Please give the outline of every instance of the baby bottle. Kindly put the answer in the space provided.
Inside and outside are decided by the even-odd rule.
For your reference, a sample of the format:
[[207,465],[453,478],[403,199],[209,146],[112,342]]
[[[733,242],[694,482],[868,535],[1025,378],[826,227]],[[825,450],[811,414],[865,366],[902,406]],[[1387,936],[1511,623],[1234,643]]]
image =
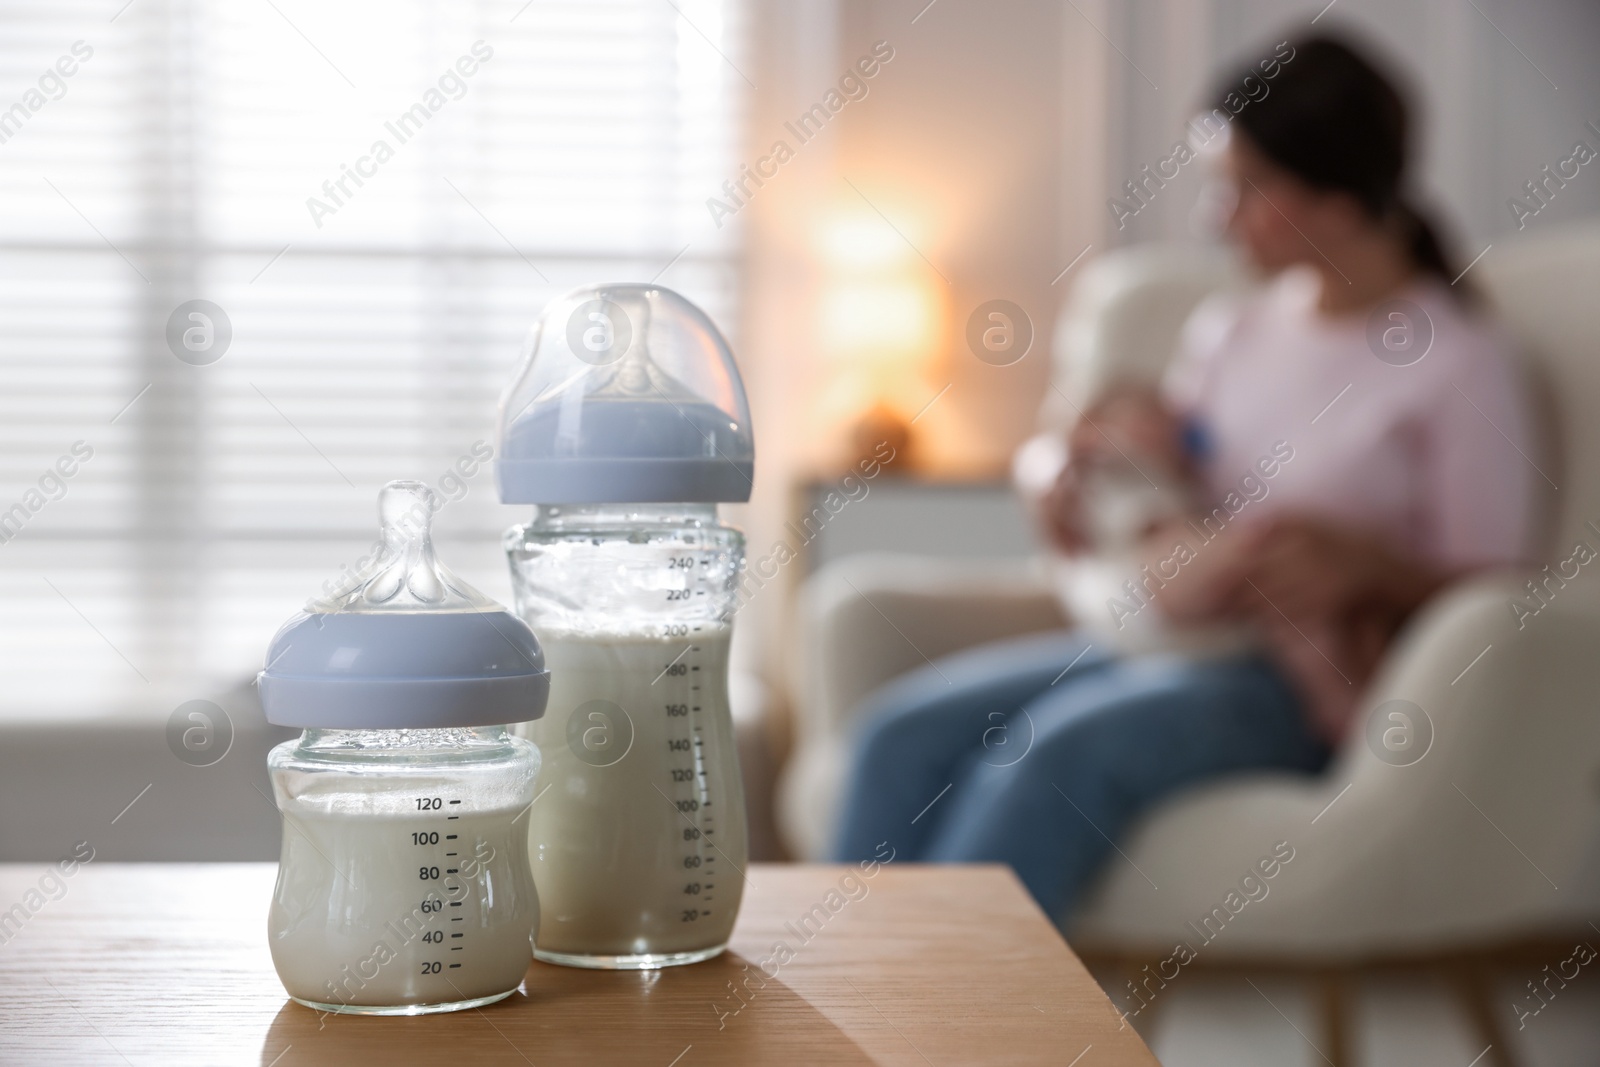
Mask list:
[[539,637],[553,678],[547,715],[518,728],[538,744],[546,760],[540,798],[528,816],[533,870],[543,909],[534,947],[540,960],[582,967],[640,969],[690,963],[713,957],[726,946],[741,899],[747,853],[745,808],[727,695],[728,650],[744,536],[718,521],[716,504],[749,499],[754,448],[743,387],[727,343],[703,312],[671,290],[649,285],[612,285],[575,291],[549,305],[531,335],[517,376],[502,403],[496,477],[503,502],[534,505],[533,520],[505,535],[517,609]]
[[284,818],[282,852],[268,923],[270,948],[278,974],[292,999],[319,1010],[368,1014],[417,1014],[478,1006],[504,998],[518,987],[527,968],[540,909],[528,862],[526,821],[539,765],[538,750],[503,725],[540,716],[549,686],[541,649],[526,624],[437,563],[429,535],[435,495],[421,482],[390,482],[379,495],[383,550],[343,588],[292,618],[274,637],[258,685],[268,721],[305,730],[301,738],[275,746],[267,759],[276,799]]

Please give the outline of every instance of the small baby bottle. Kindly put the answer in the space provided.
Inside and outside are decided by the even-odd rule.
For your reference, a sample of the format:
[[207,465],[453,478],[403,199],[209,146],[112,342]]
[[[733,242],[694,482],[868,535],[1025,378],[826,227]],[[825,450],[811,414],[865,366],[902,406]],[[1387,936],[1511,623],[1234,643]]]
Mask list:
[[396,481],[379,494],[383,550],[344,588],[292,618],[274,637],[258,683],[268,722],[305,729],[302,737],[274,747],[267,761],[284,828],[279,872],[269,916],[269,945],[280,978],[292,999],[319,1010],[365,1014],[418,1014],[480,1006],[506,997],[518,987],[529,964],[539,908],[528,857],[526,820],[539,767],[539,750],[503,725],[542,716],[549,685],[541,648],[526,624],[437,563],[428,532],[436,497],[423,483]]
[[548,793],[529,815],[532,858],[543,910],[534,953],[543,961],[582,967],[640,969],[691,963],[714,956],[726,946],[740,905],[747,853],[746,814],[728,697],[729,648],[744,550],[743,534],[718,520],[717,504],[750,498],[754,446],[743,386],[726,342],[704,313],[673,291],[650,285],[613,285],[576,291],[550,304],[533,334],[521,370],[503,403],[496,473],[503,502],[535,505],[532,521],[505,534],[517,609],[538,635],[553,671],[548,716],[519,728],[541,746]]

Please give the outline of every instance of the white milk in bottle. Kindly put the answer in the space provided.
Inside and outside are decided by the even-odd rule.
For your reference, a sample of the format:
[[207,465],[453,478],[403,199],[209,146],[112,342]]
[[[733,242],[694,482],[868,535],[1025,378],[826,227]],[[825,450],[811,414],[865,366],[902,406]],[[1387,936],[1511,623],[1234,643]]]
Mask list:
[[529,963],[528,939],[538,923],[539,904],[529,874],[523,808],[447,816],[363,818],[346,814],[285,814],[283,852],[269,919],[274,962],[287,991],[300,1002],[356,1007],[477,1000],[503,993],[518,986]]
[[744,549],[743,535],[718,520],[717,503],[748,500],[753,472],[753,445],[743,388],[727,345],[709,319],[683,297],[654,285],[613,285],[580,289],[550,304],[531,336],[519,374],[502,403],[496,475],[503,502],[535,505],[532,522],[509,530],[505,539],[518,612],[540,638],[551,668],[552,690],[546,717],[519,728],[542,749],[546,763],[529,821],[530,853],[543,908],[534,953],[545,961],[587,967],[644,968],[693,963],[723,951],[737,917],[747,860],[746,819],[728,696],[729,643]]
[[686,639],[544,633],[543,644],[552,673],[551,713],[527,726],[527,734],[547,755],[544,778],[551,788],[530,811],[535,879],[540,887],[543,912],[537,943],[543,954],[671,957],[727,943],[741,897],[746,853],[745,812],[738,793],[727,786],[740,780],[731,734],[715,725],[730,721],[724,688],[706,681],[726,670],[729,628],[707,625]]

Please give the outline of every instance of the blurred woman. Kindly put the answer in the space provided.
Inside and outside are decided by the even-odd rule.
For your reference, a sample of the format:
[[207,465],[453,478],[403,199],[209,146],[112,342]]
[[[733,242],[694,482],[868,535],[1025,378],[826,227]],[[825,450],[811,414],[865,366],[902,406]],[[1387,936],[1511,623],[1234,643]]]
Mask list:
[[[1161,387],[1117,386],[1085,412],[1069,435],[1069,459],[1041,508],[1047,535],[1066,553],[1085,553],[1102,523],[1091,487],[1107,467],[1131,468],[1152,485],[1179,484],[1184,506],[1139,528],[1137,548],[1147,566],[1122,611],[1155,613],[1169,627],[1250,633],[1250,642],[1207,655],[1113,653],[1084,630],[1015,639],[967,651],[900,678],[872,697],[854,755],[836,848],[839,860],[866,859],[885,840],[907,861],[1010,863],[1048,914],[1064,922],[1091,877],[1135,819],[1165,797],[1226,775],[1255,771],[1319,772],[1351,725],[1364,686],[1403,622],[1443,585],[1477,569],[1524,561],[1533,537],[1533,446],[1524,394],[1505,342],[1474,304],[1431,227],[1406,198],[1407,110],[1393,85],[1350,46],[1322,37],[1298,41],[1266,94],[1232,116],[1224,163],[1232,198],[1226,233],[1268,281],[1247,298],[1205,303],[1192,317]],[[1224,80],[1218,102],[1244,78]]]

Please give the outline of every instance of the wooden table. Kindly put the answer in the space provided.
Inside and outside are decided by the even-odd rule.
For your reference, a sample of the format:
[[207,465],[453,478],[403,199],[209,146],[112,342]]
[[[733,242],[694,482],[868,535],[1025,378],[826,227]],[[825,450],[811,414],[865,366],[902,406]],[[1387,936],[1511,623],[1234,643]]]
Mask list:
[[[114,1065],[249,1064],[277,1067],[332,1064],[643,1064],[652,1067],[699,1067],[710,1064],[1047,1064],[1098,1067],[1157,1063],[1005,868],[884,866],[838,910],[804,943],[787,928],[838,887],[847,867],[754,865],[731,950],[712,962],[655,972],[592,972],[533,963],[518,994],[485,1009],[414,1018],[326,1017],[287,1000],[271,966],[264,930],[275,864],[89,864],[74,872],[59,900],[37,893],[44,866],[0,865],[0,913],[21,901],[33,915],[0,927],[0,1064]],[[730,992],[783,938],[796,948],[796,956],[742,1002]]]

